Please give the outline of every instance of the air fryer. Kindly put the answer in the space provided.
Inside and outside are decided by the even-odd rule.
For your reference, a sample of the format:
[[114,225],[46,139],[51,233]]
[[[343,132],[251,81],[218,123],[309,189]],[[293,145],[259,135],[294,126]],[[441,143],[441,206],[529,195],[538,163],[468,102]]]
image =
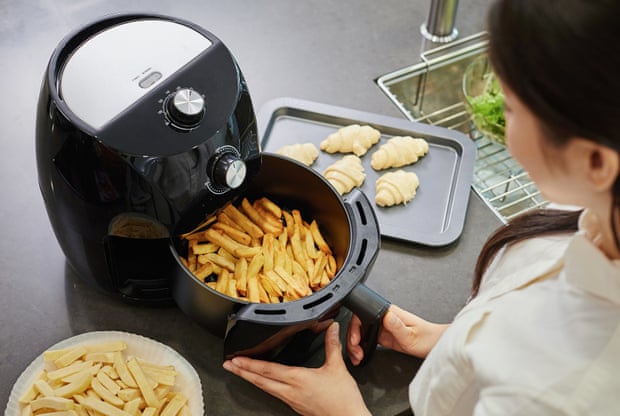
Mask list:
[[81,277],[107,291],[119,294],[126,300],[155,304],[171,303],[170,274],[176,263],[169,249],[170,237],[189,230],[192,226],[243,191],[260,167],[260,150],[253,107],[244,78],[232,54],[217,37],[193,23],[159,15],[132,14],[107,17],[90,24],[64,38],[53,53],[45,73],[39,99],[36,130],[36,153],[40,188],[54,232],[69,263]]

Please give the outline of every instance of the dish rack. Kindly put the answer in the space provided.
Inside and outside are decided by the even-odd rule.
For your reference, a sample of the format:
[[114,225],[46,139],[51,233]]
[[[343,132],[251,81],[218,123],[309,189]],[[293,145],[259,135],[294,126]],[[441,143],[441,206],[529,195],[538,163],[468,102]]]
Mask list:
[[450,128],[465,133],[475,142],[477,150],[472,187],[493,212],[504,222],[522,213],[534,208],[543,207],[548,204],[522,167],[513,159],[506,147],[491,140],[475,129],[465,108],[462,90],[462,77],[467,66],[475,59],[486,54],[488,43],[488,36],[485,31],[421,53],[419,63],[381,76],[376,81],[379,87],[409,120]]

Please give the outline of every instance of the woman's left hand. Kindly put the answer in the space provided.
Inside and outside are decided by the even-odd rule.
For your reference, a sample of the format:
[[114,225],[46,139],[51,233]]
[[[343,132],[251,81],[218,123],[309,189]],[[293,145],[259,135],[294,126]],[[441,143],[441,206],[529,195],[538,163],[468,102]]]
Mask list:
[[319,368],[294,367],[245,357],[236,357],[223,363],[223,368],[243,378],[261,389],[285,402],[294,410],[302,415],[319,415],[323,416],[336,415],[340,416],[351,415],[359,416],[370,415],[359,390],[356,382],[349,373],[344,362],[342,354],[342,347],[339,337],[339,324],[334,321],[326,331],[325,340],[325,363]]

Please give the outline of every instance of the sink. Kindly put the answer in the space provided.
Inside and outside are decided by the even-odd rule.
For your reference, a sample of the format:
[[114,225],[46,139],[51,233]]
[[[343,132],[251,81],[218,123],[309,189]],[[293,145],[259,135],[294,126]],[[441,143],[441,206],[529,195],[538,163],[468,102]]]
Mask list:
[[534,208],[542,207],[548,204],[522,167],[512,158],[506,147],[491,140],[475,129],[465,109],[461,85],[464,71],[473,60],[487,54],[488,37],[485,31],[454,42],[423,52],[418,63],[383,75],[376,80],[378,86],[408,119],[458,130],[468,135],[475,142],[477,151],[472,188],[498,217],[501,221],[506,222],[513,217]]

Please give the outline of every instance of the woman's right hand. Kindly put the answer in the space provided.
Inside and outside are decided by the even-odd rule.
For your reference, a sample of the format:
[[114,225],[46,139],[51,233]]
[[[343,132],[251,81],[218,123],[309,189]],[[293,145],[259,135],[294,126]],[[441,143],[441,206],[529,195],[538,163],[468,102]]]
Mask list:
[[[390,306],[384,317],[378,339],[378,344],[384,347],[407,354],[423,358],[428,354],[449,324],[436,324],[423,319],[394,305]],[[353,316],[349,325],[347,337],[347,350],[350,361],[353,365],[357,365],[363,360],[363,350],[360,345],[361,337],[361,322],[357,316]]]

